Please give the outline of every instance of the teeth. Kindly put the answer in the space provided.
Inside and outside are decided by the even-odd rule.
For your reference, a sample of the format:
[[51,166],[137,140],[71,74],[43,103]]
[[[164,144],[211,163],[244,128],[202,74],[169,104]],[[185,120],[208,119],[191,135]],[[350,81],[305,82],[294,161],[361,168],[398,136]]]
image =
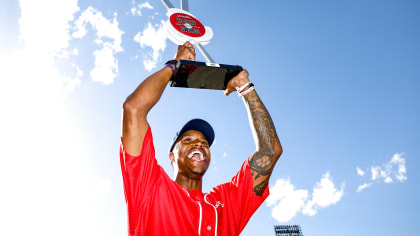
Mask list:
[[200,161],[204,160],[204,158],[203,153],[197,150],[195,150],[189,154],[188,157],[190,160],[192,158],[194,154],[199,154],[200,156]]

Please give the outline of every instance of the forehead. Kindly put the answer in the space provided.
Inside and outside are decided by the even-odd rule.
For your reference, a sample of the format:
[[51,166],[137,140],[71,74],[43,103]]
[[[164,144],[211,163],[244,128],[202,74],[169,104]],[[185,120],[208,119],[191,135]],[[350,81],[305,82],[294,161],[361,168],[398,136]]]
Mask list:
[[182,139],[182,138],[187,136],[194,137],[207,140],[203,134],[199,131],[195,130],[189,130],[185,132],[180,136],[179,140],[180,139]]

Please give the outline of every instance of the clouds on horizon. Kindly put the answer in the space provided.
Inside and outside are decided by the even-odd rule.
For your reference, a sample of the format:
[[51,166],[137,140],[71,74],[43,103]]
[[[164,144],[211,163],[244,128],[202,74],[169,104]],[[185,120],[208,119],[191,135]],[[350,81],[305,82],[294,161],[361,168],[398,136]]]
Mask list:
[[[336,188],[328,171],[322,177],[320,181],[316,183],[310,196],[308,189],[297,189],[290,181],[290,179],[278,179],[270,189],[270,196],[266,199],[267,206],[272,208],[272,216],[281,223],[287,222],[300,213],[311,216],[316,215],[319,210],[337,203],[343,198],[345,185],[343,182],[339,189]],[[374,184],[382,182],[387,183],[399,182],[402,183],[407,180],[405,154],[403,153],[395,153],[389,161],[381,165],[376,166],[372,166],[366,171],[359,167],[356,167],[356,172],[358,176],[371,179],[367,181],[357,187],[356,192],[360,192]],[[366,174],[370,171],[370,177]]]
[[[379,166],[372,166],[367,170],[370,170],[371,176],[370,181],[365,182],[356,189],[356,192],[360,192],[365,189],[371,186],[375,183],[379,183],[383,181],[385,183],[392,183],[395,181],[402,183],[407,180],[406,171],[406,162],[404,157],[406,153],[400,152],[402,153],[395,153],[391,158],[391,160]],[[363,177],[365,175],[360,175],[360,171],[364,173],[358,166],[356,169],[358,175]]]
[[317,182],[312,194],[312,200],[308,201],[302,211],[302,213],[308,215],[312,216],[316,214],[318,209],[324,208],[337,203],[342,197],[344,193],[344,189],[345,185],[343,182],[341,185],[340,191],[336,189],[331,177],[330,176],[329,172],[325,173],[322,178],[319,182]]
[[316,184],[312,191],[311,199],[309,199],[309,191],[305,189],[298,189],[292,184],[291,184],[289,179],[278,179],[270,189],[270,194],[266,201],[267,205],[272,208],[272,216],[281,223],[287,222],[299,213],[311,216],[315,215],[319,209],[335,204],[340,201],[344,193],[344,183],[341,184],[340,190],[337,190],[328,171],[322,177],[320,181],[316,183]]
[[290,179],[283,179],[279,178],[275,183],[273,187],[270,187],[270,195],[266,200],[267,206],[272,208],[272,216],[278,221],[282,223],[288,221],[294,217],[303,208],[308,197],[308,190],[302,189],[296,189],[294,185],[290,183]]

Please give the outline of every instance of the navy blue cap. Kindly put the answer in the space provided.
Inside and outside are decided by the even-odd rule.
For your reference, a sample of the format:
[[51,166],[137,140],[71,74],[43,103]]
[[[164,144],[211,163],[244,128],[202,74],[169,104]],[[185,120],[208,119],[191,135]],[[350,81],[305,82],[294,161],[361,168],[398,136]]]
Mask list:
[[169,151],[172,152],[173,149],[179,137],[184,133],[189,130],[196,130],[201,132],[204,136],[209,144],[210,147],[214,141],[215,135],[214,131],[212,127],[207,121],[200,119],[193,119],[189,121],[180,129],[182,130],[178,131],[173,139],[173,141]]

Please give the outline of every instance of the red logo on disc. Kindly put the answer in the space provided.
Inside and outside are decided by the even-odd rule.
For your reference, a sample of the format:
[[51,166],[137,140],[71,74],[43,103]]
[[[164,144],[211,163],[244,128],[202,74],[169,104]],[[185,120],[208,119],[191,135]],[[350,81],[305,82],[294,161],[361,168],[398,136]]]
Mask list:
[[183,34],[192,37],[200,37],[204,35],[205,33],[205,28],[203,24],[195,18],[189,15],[181,13],[175,13],[170,16],[170,22],[173,27],[178,31]]

